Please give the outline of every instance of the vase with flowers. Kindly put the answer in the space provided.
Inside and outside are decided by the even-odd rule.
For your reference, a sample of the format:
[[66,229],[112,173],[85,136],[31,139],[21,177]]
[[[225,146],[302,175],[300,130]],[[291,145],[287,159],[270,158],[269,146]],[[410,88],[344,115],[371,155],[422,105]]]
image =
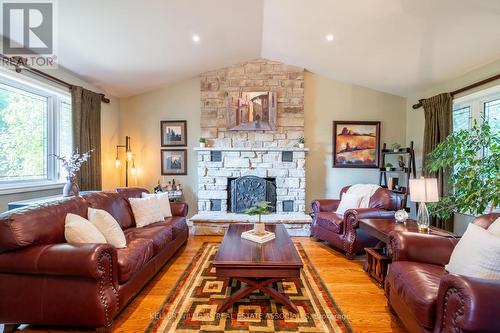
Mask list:
[[90,158],[92,150],[86,152],[82,154],[79,153],[78,148],[75,153],[67,158],[67,156],[55,155],[56,159],[60,161],[62,165],[66,170],[68,174],[67,177],[67,181],[63,188],[63,197],[75,196],[79,196],[79,187],[76,181],[76,173],[80,170],[82,165]]

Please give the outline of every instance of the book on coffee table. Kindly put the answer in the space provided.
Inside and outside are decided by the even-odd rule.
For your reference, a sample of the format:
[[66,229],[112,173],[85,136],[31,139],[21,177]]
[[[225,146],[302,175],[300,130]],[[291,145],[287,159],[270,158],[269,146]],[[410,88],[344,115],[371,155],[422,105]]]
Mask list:
[[242,232],[241,237],[241,238],[249,240],[255,242],[260,243],[264,243],[269,241],[275,239],[275,235],[273,232],[265,231],[264,235],[257,234],[253,229],[248,231]]

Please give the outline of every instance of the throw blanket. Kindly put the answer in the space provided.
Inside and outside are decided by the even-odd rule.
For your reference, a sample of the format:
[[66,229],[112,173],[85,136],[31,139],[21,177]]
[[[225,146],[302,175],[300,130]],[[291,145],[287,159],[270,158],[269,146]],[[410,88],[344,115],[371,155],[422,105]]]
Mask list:
[[363,197],[360,203],[359,208],[368,208],[369,206],[370,197],[380,188],[380,186],[372,184],[356,184],[354,185],[353,185],[348,189],[346,193],[352,194],[355,195]]

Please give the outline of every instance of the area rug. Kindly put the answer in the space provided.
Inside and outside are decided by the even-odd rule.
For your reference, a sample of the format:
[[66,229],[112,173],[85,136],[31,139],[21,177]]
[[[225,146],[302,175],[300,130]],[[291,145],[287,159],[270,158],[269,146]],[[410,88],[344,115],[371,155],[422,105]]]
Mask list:
[[241,282],[234,279],[218,279],[215,274],[215,269],[212,265],[220,243],[204,243],[189,266],[180,278],[175,288],[166,299],[159,310],[152,316],[152,320],[146,331],[151,333],[188,332],[344,332],[352,332],[350,325],[332,298],[301,245],[297,242],[295,245],[304,265],[300,279],[294,279],[275,283],[272,287],[280,292],[284,292],[295,304],[299,310],[299,314],[293,314],[280,304],[259,291],[254,292],[237,302],[227,312],[218,314],[216,310],[221,301],[241,287]]

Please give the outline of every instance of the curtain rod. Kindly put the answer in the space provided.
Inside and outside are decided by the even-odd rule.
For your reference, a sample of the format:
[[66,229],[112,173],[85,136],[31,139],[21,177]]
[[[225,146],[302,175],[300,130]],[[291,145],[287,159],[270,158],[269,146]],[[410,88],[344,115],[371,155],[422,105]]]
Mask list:
[[[67,87],[68,89],[72,89],[75,86],[55,77],[30,66],[26,64],[26,61],[21,57],[10,57],[3,55],[5,54],[0,54],[0,58],[2,58],[4,63],[6,62],[11,65],[14,66],[17,73],[21,73],[22,70],[26,70],[36,75],[58,84]],[[100,94],[101,96],[101,101],[105,103],[110,103],[110,101],[104,94]]]
[[[496,74],[496,75],[469,85],[454,91],[450,93],[452,97],[455,95],[463,92],[477,87],[491,82],[500,79],[500,74]],[[413,105],[413,109],[417,109],[421,107],[422,107],[422,101],[425,99],[421,99],[418,103]]]

